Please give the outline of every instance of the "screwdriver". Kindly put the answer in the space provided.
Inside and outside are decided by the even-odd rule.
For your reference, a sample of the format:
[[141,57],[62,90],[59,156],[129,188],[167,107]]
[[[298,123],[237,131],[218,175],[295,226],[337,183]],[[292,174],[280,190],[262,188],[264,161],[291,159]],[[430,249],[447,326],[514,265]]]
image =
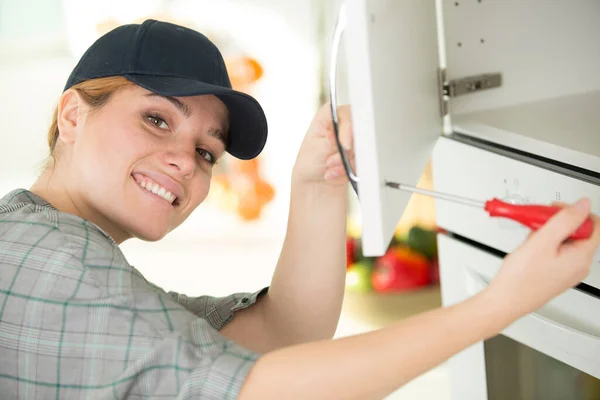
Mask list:
[[[500,217],[510,219],[530,228],[536,230],[542,226],[561,209],[561,207],[541,205],[518,205],[505,202],[496,198],[483,202],[467,198],[434,191],[427,190],[399,183],[386,181],[386,186],[403,191],[416,193],[439,199],[483,209],[492,217]],[[584,223],[568,238],[572,240],[586,239],[591,236],[594,228],[592,219],[588,217]]]

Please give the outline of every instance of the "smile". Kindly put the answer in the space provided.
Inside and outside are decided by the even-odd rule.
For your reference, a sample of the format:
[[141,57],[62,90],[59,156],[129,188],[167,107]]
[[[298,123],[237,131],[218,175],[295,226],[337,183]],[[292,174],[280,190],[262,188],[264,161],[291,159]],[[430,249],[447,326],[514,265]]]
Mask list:
[[157,196],[162,198],[167,201],[171,204],[173,204],[177,198],[176,196],[157,183],[151,179],[147,177],[141,177],[139,178],[133,178],[138,184],[140,186],[147,191]]

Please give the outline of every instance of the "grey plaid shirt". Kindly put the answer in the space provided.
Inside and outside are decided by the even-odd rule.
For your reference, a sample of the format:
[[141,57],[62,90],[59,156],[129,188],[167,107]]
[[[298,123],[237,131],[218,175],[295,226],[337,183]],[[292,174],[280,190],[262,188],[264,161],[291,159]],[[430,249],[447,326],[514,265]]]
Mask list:
[[0,199],[0,399],[161,399],[174,398],[229,399],[236,398],[244,380],[259,355],[240,347],[217,332],[232,316],[235,311],[250,306],[265,289],[253,294],[238,294],[222,298],[205,297],[191,298],[174,293],[167,293],[146,281],[142,275],[127,262],[116,243],[97,226],[78,217],[58,211],[47,202],[27,190],[19,189]]

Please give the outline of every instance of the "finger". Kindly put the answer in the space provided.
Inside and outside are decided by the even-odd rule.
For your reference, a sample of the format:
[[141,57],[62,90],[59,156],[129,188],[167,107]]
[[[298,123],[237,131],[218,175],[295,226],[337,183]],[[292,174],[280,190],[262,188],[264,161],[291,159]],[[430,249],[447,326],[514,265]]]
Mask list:
[[[570,240],[566,241],[564,247],[578,247],[584,243],[588,242],[587,241],[575,240],[576,241]],[[569,206],[569,204],[561,201],[557,201],[552,203],[551,204],[552,207],[564,208]],[[595,216],[591,215],[590,218],[594,221]],[[600,237],[600,229],[598,233],[599,235],[599,239]],[[596,226],[594,222],[594,230]],[[594,232],[596,232],[595,229]],[[592,235],[593,237],[593,232]],[[590,239],[592,238],[587,238]]]
[[338,182],[342,182],[346,180],[346,174],[344,168],[340,166],[336,167],[335,167],[327,169],[325,173],[324,178],[327,182],[333,183]]
[[[349,150],[353,148],[353,135],[351,114],[349,105],[339,106],[337,111],[338,117],[338,130],[340,142],[344,149]],[[335,133],[333,125],[333,117],[331,113],[331,107],[328,102],[322,109],[323,111],[319,117],[322,125],[328,133],[329,138],[331,141],[335,141]]]
[[[331,103],[328,102],[323,104],[316,114],[316,118],[315,120],[324,125],[328,129],[333,130],[333,119]],[[350,105],[342,105],[337,107],[338,122],[341,122],[341,120],[350,118]]]
[[591,253],[595,253],[600,245],[600,219],[597,215],[591,214],[590,217],[594,225],[592,234],[589,239],[583,240],[578,240],[572,241],[565,245],[566,248],[583,249],[587,249]]
[[590,239],[591,243],[592,241],[592,246],[597,247],[600,243],[600,217],[597,215],[593,214],[589,215],[594,223],[594,228],[592,236]]
[[[337,152],[328,157],[326,161],[326,167],[331,167],[339,165],[343,166],[342,158],[339,152]],[[354,167],[354,153],[351,151],[347,152],[346,151],[346,156],[348,159],[352,167]]]
[[583,198],[574,204],[566,206],[547,221],[545,225],[540,228],[534,236],[533,240],[540,240],[550,244],[558,245],[564,242],[585,220],[589,216],[591,207],[589,199]]
[[326,181],[328,177],[333,177],[342,176],[346,178],[347,178],[347,175],[346,170],[342,164],[337,164],[327,168],[325,171]]
[[338,153],[334,153],[327,159],[326,164],[325,164],[327,168],[330,168],[336,166],[342,165],[341,155]]
[[526,241],[530,240],[536,233],[536,231],[531,231],[527,236]]
[[551,206],[555,207],[564,208],[568,206],[568,203],[562,202],[555,202],[551,203]]
[[[346,168],[340,157],[339,153],[336,155],[334,155],[329,158],[326,163],[326,169],[335,168],[341,168],[346,174]],[[356,174],[355,160],[353,154],[350,154],[348,158],[350,173]]]

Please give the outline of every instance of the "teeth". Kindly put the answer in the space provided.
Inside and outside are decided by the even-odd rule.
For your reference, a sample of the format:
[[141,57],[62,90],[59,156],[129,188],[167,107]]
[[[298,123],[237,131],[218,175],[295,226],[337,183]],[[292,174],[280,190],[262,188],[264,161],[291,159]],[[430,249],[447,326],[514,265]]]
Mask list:
[[151,192],[163,198],[171,203],[175,202],[176,196],[174,195],[168,191],[164,188],[155,183],[154,184],[151,182],[143,181],[139,183],[142,187]]

